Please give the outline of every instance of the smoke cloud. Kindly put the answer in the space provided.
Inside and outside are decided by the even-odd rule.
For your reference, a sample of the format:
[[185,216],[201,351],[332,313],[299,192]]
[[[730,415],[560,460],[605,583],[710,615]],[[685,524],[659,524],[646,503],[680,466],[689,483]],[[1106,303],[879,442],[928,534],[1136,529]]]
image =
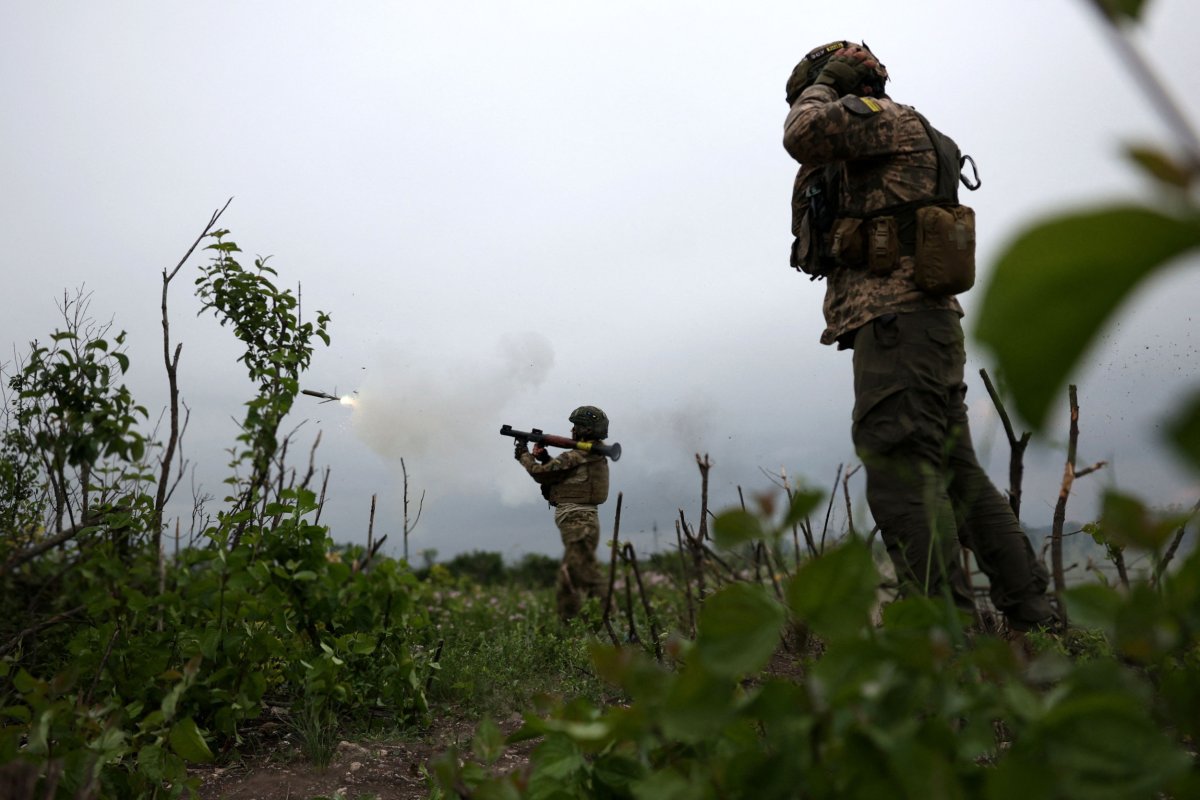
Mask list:
[[530,499],[528,480],[517,469],[497,474],[495,452],[481,453],[480,443],[495,441],[507,405],[518,396],[538,388],[550,373],[556,359],[548,338],[540,334],[527,332],[504,335],[487,355],[426,364],[394,348],[384,353],[356,396],[351,426],[357,436],[373,451],[393,465],[399,479],[401,457],[410,476],[410,492],[437,487],[440,494],[474,493],[491,486],[507,504]]

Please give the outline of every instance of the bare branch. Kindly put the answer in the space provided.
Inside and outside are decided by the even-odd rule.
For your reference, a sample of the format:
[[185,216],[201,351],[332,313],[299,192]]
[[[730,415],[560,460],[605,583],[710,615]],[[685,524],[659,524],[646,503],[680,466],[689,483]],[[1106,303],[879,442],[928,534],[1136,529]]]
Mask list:
[[85,530],[98,524],[99,518],[93,517],[70,527],[52,536],[25,550],[12,555],[4,564],[0,565],[0,578],[43,553],[73,539]]
[[1028,431],[1017,437],[1007,411],[986,370],[981,368],[980,373],[987,391],[1001,419],[1010,447],[1009,472],[1009,504],[1018,520],[1020,515],[1024,466],[1023,457],[1031,437]]
[[161,547],[162,515],[168,496],[168,485],[171,467],[181,434],[179,420],[178,366],[182,347],[181,343],[176,346],[172,358],[168,309],[168,292],[170,283],[191,256],[195,249],[212,230],[216,223],[232,201],[232,196],[222,208],[214,212],[200,234],[188,249],[172,271],[163,270],[161,305],[163,336],[163,357],[168,380],[170,415],[170,431],[160,465],[160,473],[155,502],[153,520],[153,541],[156,548]]
[[1062,482],[1053,517],[1051,540],[1051,556],[1054,587],[1063,624],[1067,624],[1065,604],[1062,599],[1065,583],[1062,542],[1065,519],[1065,510],[1075,477],[1075,467],[1079,430],[1079,410],[1076,386],[1072,383],[1069,388],[1070,422],[1067,459],[1065,464]]
[[1151,581],[1152,586],[1157,585],[1172,559],[1173,559],[1186,532],[1187,526],[1200,510],[1200,501],[1197,501],[1187,519],[1184,520],[1176,531],[1168,548],[1155,566],[1154,572]]

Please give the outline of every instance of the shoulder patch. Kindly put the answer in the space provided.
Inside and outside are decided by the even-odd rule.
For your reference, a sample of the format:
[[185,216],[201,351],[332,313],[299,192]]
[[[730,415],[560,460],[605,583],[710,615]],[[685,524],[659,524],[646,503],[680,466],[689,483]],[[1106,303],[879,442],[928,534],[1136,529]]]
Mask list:
[[854,95],[845,95],[840,101],[850,112],[857,115],[866,116],[882,111],[882,106],[878,101],[870,97],[862,97]]

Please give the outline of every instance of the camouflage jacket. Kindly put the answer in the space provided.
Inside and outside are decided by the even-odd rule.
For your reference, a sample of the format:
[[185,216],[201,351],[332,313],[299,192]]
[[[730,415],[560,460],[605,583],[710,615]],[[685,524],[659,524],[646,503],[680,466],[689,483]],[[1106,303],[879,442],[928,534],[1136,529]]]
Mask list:
[[[815,84],[801,94],[786,117],[783,143],[788,153],[801,164],[793,194],[793,234],[805,210],[805,188],[819,177],[826,164],[838,164],[841,174],[840,213],[860,217],[897,204],[931,198],[937,187],[937,156],[919,118],[912,109],[881,96],[868,103],[852,95],[840,98],[832,88]],[[884,276],[873,275],[864,269],[836,268],[827,277],[824,311],[826,327],[820,339],[824,345],[838,342],[870,320],[887,313],[901,313],[929,309],[948,309],[963,313],[954,296],[931,296],[919,290],[913,280],[913,256],[902,254],[898,268]]]
[[543,496],[553,505],[560,503],[574,503],[597,505],[606,501],[609,487],[608,463],[606,457],[579,450],[566,450],[546,463],[539,463],[531,453],[526,452],[520,456],[520,462],[537,483],[541,484]]

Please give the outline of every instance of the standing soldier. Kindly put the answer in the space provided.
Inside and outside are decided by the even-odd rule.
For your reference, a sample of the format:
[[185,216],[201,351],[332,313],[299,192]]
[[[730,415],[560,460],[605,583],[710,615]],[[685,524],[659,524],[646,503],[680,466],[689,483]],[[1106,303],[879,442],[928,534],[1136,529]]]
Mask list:
[[[609,485],[608,461],[604,456],[576,449],[566,450],[552,459],[542,444],[536,443],[531,454],[524,439],[516,439],[515,456],[540,486],[543,495],[556,512],[554,518],[564,546],[564,553],[557,580],[556,599],[559,617],[566,621],[578,615],[585,597],[599,596],[600,576],[596,555],[600,534],[600,524],[597,506],[607,500]],[[568,416],[572,426],[571,437],[578,441],[599,443],[607,437],[609,420],[603,411],[593,406],[581,406]]]
[[955,144],[912,108],[893,102],[884,91],[888,73],[867,47],[840,40],[812,50],[797,65],[786,85],[787,114],[783,141],[787,152],[801,164],[793,193],[793,267],[826,282],[822,343],[853,350],[855,404],[852,415],[852,438],[867,474],[867,499],[904,592],[940,596],[948,593],[960,609],[974,615],[976,611],[961,564],[960,544],[971,551],[991,583],[991,600],[1015,630],[1051,625],[1056,616],[1045,593],[1048,577],[1010,507],[979,465],[970,439],[963,381],[965,358],[962,310],[954,295],[969,288],[974,279],[974,215],[957,201],[958,183],[978,188],[960,174],[966,161]]

